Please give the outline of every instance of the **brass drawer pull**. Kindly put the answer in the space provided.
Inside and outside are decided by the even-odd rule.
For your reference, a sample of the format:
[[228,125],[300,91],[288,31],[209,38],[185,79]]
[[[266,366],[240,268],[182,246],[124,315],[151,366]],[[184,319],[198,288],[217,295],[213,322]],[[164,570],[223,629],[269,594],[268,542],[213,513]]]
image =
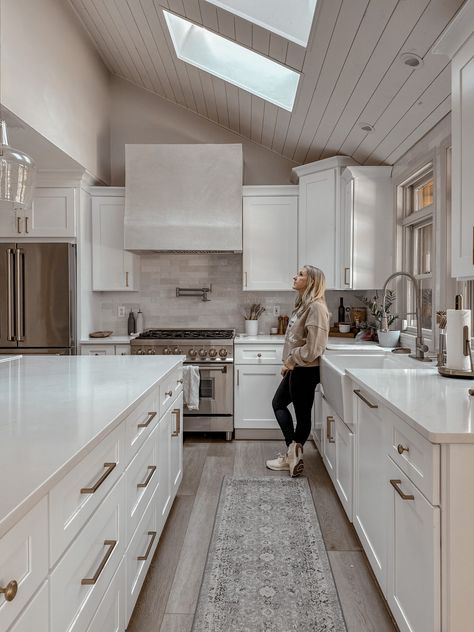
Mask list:
[[181,411],[178,407],[178,409],[173,409],[172,414],[176,415],[176,430],[172,432],[171,437],[178,437],[180,433]]
[[335,443],[335,439],[332,437],[331,428],[331,423],[335,421],[333,416],[327,416],[326,434],[326,438],[327,438],[329,443]]
[[129,272],[127,272],[129,271],[125,272],[125,287],[128,288],[129,286]]
[[106,470],[103,474],[92,487],[81,488],[80,493],[83,494],[91,494],[96,492],[101,485],[111,473],[116,466],[118,464],[114,462],[112,463],[103,463]]
[[151,535],[152,537],[149,543],[146,551],[144,555],[143,556],[139,556],[138,555],[137,560],[141,561],[145,561],[148,557],[153,545],[155,539],[157,535],[157,531],[148,531],[148,533],[149,537]]
[[414,495],[408,494],[403,493],[399,487],[401,483],[401,479],[390,479],[390,483],[399,495],[403,500],[414,500]]
[[151,470],[150,471],[145,481],[142,483],[137,484],[137,488],[146,488],[148,485],[158,466],[154,465],[152,466],[148,466],[147,470]]
[[142,423],[137,424],[137,427],[140,428],[144,428],[148,427],[148,426],[157,414],[157,412],[153,411],[152,412],[148,412],[148,417],[146,421]]
[[21,234],[21,222],[22,218],[21,217],[17,217],[17,233],[20,234]]
[[354,389],[354,391],[353,392],[365,403],[371,408],[373,409],[378,408],[378,405],[372,403],[364,397],[359,389]]
[[172,397],[173,393],[171,389],[170,391],[165,392],[165,395],[169,397]]
[[6,602],[7,601],[12,601],[15,597],[17,593],[18,588],[18,584],[15,580],[11,580],[5,588],[4,587],[0,587],[0,594],[4,594]]
[[81,585],[91,585],[96,584],[97,581],[106,564],[112,553],[117,543],[117,540],[105,540],[104,545],[109,547],[96,572],[92,578],[85,578],[81,580]]
[[402,455],[404,451],[409,452],[409,448],[408,447],[404,447],[402,444],[398,444],[397,449],[398,453],[401,455]]
[[347,273],[350,272],[350,268],[346,267],[344,269],[344,284],[348,286],[350,286],[350,278],[349,276],[349,281],[347,281]]
[[27,234],[29,233],[28,228],[28,218],[26,215],[25,220],[25,233]]

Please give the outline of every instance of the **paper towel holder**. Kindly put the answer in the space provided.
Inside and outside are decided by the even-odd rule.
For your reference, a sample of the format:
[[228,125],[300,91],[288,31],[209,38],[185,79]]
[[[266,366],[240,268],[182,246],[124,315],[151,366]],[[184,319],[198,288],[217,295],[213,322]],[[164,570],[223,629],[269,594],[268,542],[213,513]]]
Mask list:
[[457,369],[450,369],[444,366],[438,366],[438,371],[441,376],[462,379],[474,379],[474,368],[472,356],[471,343],[469,336],[469,328],[466,324],[463,328],[463,336],[464,346],[463,350],[464,356],[469,357],[470,361],[471,370],[469,371]]

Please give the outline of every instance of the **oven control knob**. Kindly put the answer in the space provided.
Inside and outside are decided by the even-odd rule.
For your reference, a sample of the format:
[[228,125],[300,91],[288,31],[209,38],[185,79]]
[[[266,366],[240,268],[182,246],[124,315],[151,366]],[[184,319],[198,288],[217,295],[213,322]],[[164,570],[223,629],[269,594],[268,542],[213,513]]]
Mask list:
[[225,358],[227,357],[228,353],[228,352],[225,348],[221,348],[219,351],[219,356],[224,359]]
[[193,348],[192,347],[189,351],[189,356],[194,359],[197,355],[197,351]]
[[173,354],[176,355],[181,354],[181,348],[177,347],[176,346],[173,350]]
[[142,355],[144,354],[144,350],[140,348],[139,350],[138,348],[137,354]]
[[202,348],[201,348],[198,353],[201,358],[205,358],[207,354],[207,353],[206,349]]
[[171,349],[169,347],[165,347],[163,351],[163,354],[168,355],[172,354],[171,353]]
[[212,347],[209,351],[209,357],[212,358],[216,358],[217,354],[217,350],[213,348]]
[[155,353],[155,349],[153,348],[151,348],[147,350],[147,354],[152,355],[156,354]]

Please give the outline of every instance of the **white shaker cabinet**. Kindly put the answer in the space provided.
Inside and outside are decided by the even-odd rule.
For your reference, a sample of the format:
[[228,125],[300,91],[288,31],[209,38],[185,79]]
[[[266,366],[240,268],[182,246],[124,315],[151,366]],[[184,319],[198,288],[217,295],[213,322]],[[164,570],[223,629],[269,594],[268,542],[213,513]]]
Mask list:
[[137,291],[139,287],[140,256],[124,250],[124,223],[125,201],[123,189],[108,187],[91,187],[90,191],[92,198],[92,289],[98,291]]
[[335,484],[336,460],[336,440],[335,433],[336,415],[325,398],[323,396],[322,405],[323,418],[321,443],[322,453],[321,455],[333,484]]
[[286,291],[291,289],[293,277],[298,264],[297,253],[298,186],[249,186],[243,188],[243,290],[263,290]]
[[474,207],[472,202],[474,198],[474,180],[472,176],[472,166],[474,162],[474,39],[472,35],[472,26],[474,22],[474,0],[468,0],[434,46],[433,53],[447,55],[451,60],[452,169],[451,254],[451,275],[457,278],[474,279]]
[[391,167],[369,167],[349,166],[342,173],[341,251],[339,286],[343,289],[364,290],[382,287],[386,279],[393,271],[394,250],[393,187],[391,177]]
[[292,180],[299,183],[298,236],[298,267],[308,264],[319,267],[324,271],[328,289],[337,289],[341,288],[340,279],[340,241],[339,237],[341,230],[341,174],[345,167],[356,164],[354,160],[345,156],[337,156],[292,169]]

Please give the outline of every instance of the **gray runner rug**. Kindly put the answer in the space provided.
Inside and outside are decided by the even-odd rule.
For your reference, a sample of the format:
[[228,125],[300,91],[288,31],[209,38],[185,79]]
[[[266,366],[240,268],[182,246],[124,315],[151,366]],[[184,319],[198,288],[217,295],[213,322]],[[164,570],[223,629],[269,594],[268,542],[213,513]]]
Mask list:
[[225,477],[223,484],[192,630],[198,632],[347,632],[307,479],[298,479],[271,477],[253,478],[239,478]]

